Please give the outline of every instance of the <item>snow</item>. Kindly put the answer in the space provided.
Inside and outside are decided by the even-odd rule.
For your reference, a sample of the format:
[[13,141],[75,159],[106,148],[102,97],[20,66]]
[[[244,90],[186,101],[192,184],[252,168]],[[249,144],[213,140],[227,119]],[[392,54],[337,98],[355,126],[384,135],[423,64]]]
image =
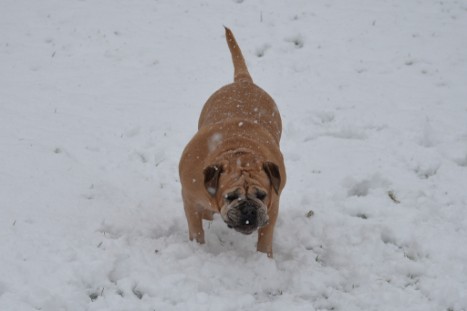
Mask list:
[[[208,145],[209,150],[212,151],[216,149],[218,145],[222,142],[223,138],[221,133],[215,133],[209,138]],[[217,166],[216,169],[217,171]]]
[[[143,1],[3,0],[0,16],[0,310],[289,310],[467,310],[467,54],[467,3],[458,0],[432,1],[361,0],[311,1]],[[207,243],[201,246],[189,241],[178,181],[178,158],[195,131],[203,102],[218,88],[233,81],[233,70],[222,25],[230,26],[239,42],[254,80],[275,99],[283,118],[282,146],[288,173],[274,240],[274,260],[255,252],[255,236],[245,236],[228,229],[218,215],[205,225]]]

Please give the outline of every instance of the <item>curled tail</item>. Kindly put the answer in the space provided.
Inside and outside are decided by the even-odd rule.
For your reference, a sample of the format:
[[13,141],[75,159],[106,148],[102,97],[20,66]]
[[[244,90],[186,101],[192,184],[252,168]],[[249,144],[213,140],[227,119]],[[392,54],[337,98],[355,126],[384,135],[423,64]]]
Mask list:
[[241,51],[237,43],[233,34],[229,28],[225,27],[227,43],[231,53],[234,67],[234,82],[238,82],[242,81],[253,82],[253,81],[249,73],[244,59]]

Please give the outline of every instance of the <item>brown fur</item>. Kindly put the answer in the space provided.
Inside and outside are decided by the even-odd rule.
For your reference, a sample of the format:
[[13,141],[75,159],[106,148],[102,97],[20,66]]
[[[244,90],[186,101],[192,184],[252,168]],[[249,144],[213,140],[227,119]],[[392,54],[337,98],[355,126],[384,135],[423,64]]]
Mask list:
[[179,167],[182,194],[189,230],[189,239],[204,243],[204,232],[201,219],[211,220],[213,213],[220,213],[225,204],[225,196],[229,189],[239,188],[245,197],[251,197],[254,190],[258,188],[265,189],[267,194],[264,204],[267,208],[268,224],[259,228],[257,250],[272,256],[272,239],[279,206],[279,196],[285,184],[286,178],[284,163],[279,147],[282,128],[280,114],[272,98],[263,90],[254,84],[248,71],[242,54],[231,31],[226,27],[226,37],[234,65],[234,83],[224,86],[213,94],[206,102],[199,118],[198,131],[188,144],[183,152]]

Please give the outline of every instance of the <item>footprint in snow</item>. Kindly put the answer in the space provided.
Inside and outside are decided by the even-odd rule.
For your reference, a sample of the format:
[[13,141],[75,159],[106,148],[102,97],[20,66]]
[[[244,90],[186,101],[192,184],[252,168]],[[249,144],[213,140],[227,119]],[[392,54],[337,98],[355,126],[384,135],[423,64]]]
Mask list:
[[361,180],[356,180],[350,176],[344,180],[344,184],[348,189],[347,193],[348,197],[364,197],[368,195],[372,189],[385,188],[389,185],[388,181],[378,175],[375,175],[370,178]]
[[297,35],[291,36],[285,38],[285,41],[291,43],[296,47],[294,48],[300,49],[304,47],[304,40],[302,36],[298,34]]
[[404,257],[411,261],[415,262],[420,260],[429,256],[426,252],[423,251],[419,243],[415,239],[409,238],[405,238],[402,236],[397,237],[395,233],[389,229],[381,231],[381,239],[384,244],[395,246],[398,251],[402,252]]
[[143,298],[144,294],[142,291],[135,286],[132,290],[132,292],[140,301]]
[[440,167],[440,164],[438,163],[433,163],[435,164],[425,165],[420,165],[415,168],[414,171],[420,179],[428,179],[436,175]]
[[264,56],[267,50],[269,50],[271,46],[268,44],[263,44],[262,46],[256,49],[255,53],[258,58],[260,58]]
[[103,222],[100,227],[97,231],[104,235],[107,238],[113,239],[117,239],[121,237],[124,233],[124,231],[122,228],[118,228],[114,225]]
[[148,158],[147,157],[144,153],[144,152],[135,151],[135,154],[137,158],[138,158],[141,163],[146,164],[148,162]]
[[100,288],[102,289],[97,289],[88,294],[88,296],[91,300],[92,302],[96,301],[99,297],[103,296],[104,292],[104,288]]

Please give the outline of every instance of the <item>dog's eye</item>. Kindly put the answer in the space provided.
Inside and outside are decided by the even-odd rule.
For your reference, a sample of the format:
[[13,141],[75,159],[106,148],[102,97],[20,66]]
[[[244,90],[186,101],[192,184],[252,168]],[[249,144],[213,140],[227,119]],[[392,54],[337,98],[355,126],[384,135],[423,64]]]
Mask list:
[[235,193],[230,193],[225,195],[225,197],[224,197],[226,201],[231,202],[238,199],[239,197],[239,195],[238,194],[234,192]]
[[261,191],[257,191],[256,194],[257,200],[258,198],[261,202],[262,201],[266,198],[267,194],[265,192]]

